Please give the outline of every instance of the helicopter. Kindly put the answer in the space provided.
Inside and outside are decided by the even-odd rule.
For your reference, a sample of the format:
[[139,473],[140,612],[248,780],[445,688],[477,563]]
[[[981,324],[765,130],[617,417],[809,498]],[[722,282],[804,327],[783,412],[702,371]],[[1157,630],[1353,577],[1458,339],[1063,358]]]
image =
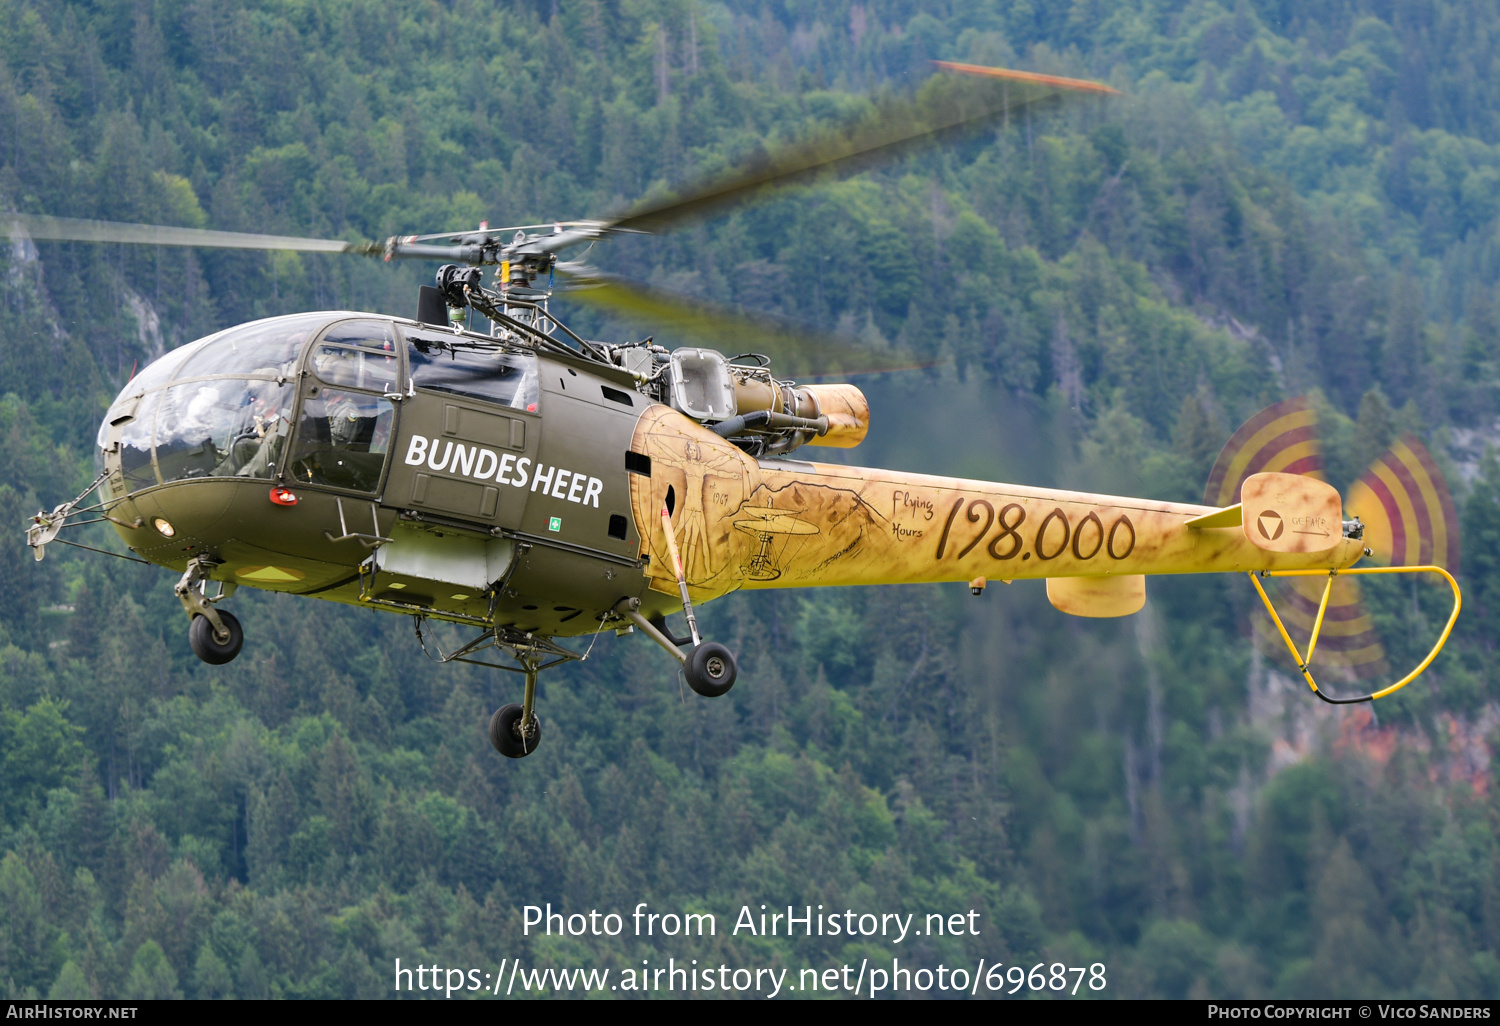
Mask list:
[[[538,672],[581,657],[558,639],[640,632],[672,656],[694,693],[713,698],[729,692],[739,673],[733,652],[701,635],[694,606],[742,589],[960,581],[981,595],[990,580],[1045,579],[1050,604],[1077,617],[1121,617],[1144,607],[1147,575],[1230,572],[1327,577],[1358,572],[1443,571],[1440,567],[1352,567],[1371,552],[1333,487],[1291,466],[1238,475],[1228,502],[1200,506],[804,461],[802,447],[856,447],[869,431],[870,405],[858,387],[779,377],[767,357],[709,347],[589,340],[566,326],[550,307],[555,294],[695,326],[719,340],[788,330],[786,324],[682,297],[559,256],[614,236],[651,234],[785,187],[852,171],[1070,99],[1116,92],[1097,82],[938,61],[951,76],[935,76],[913,99],[884,101],[849,127],[751,158],[732,174],[611,218],[409,235],[362,243],[8,214],[9,234],[33,239],[337,253],[443,262],[409,317],[346,310],[293,314],[234,326],[167,353],[130,378],[107,410],[96,438],[103,469],[80,495],[32,518],[26,538],[38,560],[66,528],[108,521],[136,559],[173,570],[193,652],[207,664],[224,665],[242,650],[244,630],[225,604],[242,585],[414,616],[419,640],[429,619],[472,629],[472,639],[435,658],[492,665],[524,675],[523,699],[494,711],[488,737],[501,756],[524,758],[539,745]],[[803,333],[802,352],[837,352],[838,341]],[[1320,609],[1305,659],[1292,647],[1305,676],[1324,617]],[[665,617],[684,613],[688,636],[675,636]]]

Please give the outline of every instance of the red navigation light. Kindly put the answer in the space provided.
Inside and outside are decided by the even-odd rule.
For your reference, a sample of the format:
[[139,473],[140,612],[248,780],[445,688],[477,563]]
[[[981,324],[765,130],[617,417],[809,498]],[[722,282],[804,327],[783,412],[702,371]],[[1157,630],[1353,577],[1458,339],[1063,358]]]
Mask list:
[[288,488],[281,486],[275,486],[270,491],[270,501],[275,504],[283,506],[295,506],[299,501],[297,495]]

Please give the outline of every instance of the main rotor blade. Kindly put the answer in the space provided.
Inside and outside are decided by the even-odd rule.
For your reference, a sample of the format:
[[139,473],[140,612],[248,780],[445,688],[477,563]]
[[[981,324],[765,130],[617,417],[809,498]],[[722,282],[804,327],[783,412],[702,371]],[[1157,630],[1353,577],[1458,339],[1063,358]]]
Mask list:
[[832,375],[910,369],[927,365],[912,354],[893,349],[874,349],[849,336],[819,330],[794,321],[660,289],[638,281],[563,262],[556,267],[569,283],[566,290],[559,290],[558,297],[596,306],[651,331],[680,333],[683,343],[717,349],[731,355],[752,350],[772,357],[778,373]]
[[367,251],[369,247],[340,240],[326,240],[153,225],[122,223],[19,213],[0,215],[0,222],[10,237],[27,236],[34,240],[138,244],[165,246],[334,253]]
[[933,64],[939,68],[964,74],[1036,84],[1069,90],[1107,95],[1120,95],[1119,90],[1094,81],[1031,72],[940,60],[933,60]]
[[970,77],[934,76],[911,99],[878,101],[875,111],[846,128],[829,130],[772,152],[760,151],[739,170],[674,197],[641,205],[607,225],[612,230],[658,231],[684,219],[704,216],[742,202],[761,189],[801,184],[824,175],[846,175],[984,127],[1008,115],[1073,94],[1115,94],[1117,90],[1089,81],[947,62],[933,62],[941,67]]

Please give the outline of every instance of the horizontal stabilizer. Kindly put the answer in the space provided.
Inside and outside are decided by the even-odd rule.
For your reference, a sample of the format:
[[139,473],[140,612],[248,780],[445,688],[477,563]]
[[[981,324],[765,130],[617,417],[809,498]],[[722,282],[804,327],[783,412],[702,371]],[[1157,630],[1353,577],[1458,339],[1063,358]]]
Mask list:
[[1058,610],[1071,615],[1096,618],[1120,617],[1136,613],[1143,608],[1146,596],[1144,575],[1122,575],[1103,577],[1068,577],[1047,579],[1047,593],[1049,600]]
[[1242,523],[1242,504],[1237,504],[1190,520],[1184,525],[1191,529],[1240,527]]
[[1311,477],[1295,474],[1269,472],[1250,475],[1242,485],[1242,530],[1251,543],[1264,550],[1282,553],[1317,553],[1333,549],[1342,538],[1342,501],[1336,489],[1327,483]]

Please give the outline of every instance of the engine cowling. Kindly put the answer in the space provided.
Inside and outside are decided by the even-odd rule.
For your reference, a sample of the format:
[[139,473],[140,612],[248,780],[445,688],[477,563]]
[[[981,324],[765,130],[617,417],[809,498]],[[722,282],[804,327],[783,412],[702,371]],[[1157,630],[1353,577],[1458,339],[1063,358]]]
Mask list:
[[807,396],[816,406],[820,415],[828,417],[827,433],[809,440],[806,444],[843,448],[852,448],[860,444],[867,435],[870,421],[869,402],[860,389],[851,384],[813,384],[793,390]]

